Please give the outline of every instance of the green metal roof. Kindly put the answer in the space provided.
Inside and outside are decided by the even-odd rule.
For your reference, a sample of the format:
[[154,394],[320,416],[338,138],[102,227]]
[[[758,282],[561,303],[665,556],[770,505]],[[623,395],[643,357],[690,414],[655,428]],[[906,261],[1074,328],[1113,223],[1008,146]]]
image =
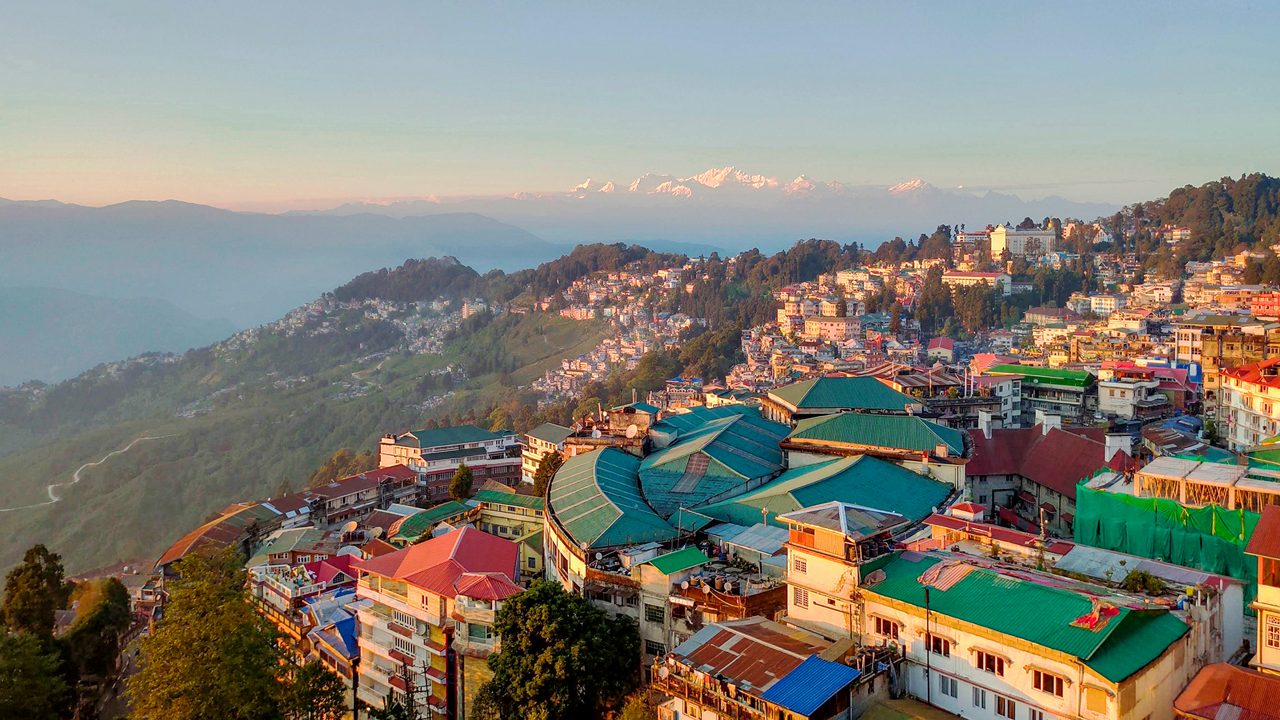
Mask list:
[[[419,430],[410,432],[406,435],[415,439],[420,448],[481,442],[511,435],[509,431],[497,432],[491,432],[474,425],[461,425],[459,426]],[[396,442],[403,444],[408,443],[407,437],[403,436]]]
[[423,511],[406,517],[393,526],[390,538],[413,542],[427,533],[438,523],[454,516],[466,513],[470,510],[469,506],[461,502],[451,500]]
[[711,561],[700,549],[694,546],[689,546],[677,551],[662,555],[647,562],[665,575],[670,575]]
[[823,377],[803,381],[772,390],[768,395],[798,409],[839,408],[862,410],[903,411],[907,405],[921,403],[918,399],[894,390],[873,377],[845,377],[833,378]]
[[640,460],[617,448],[607,448],[569,458],[552,479],[548,492],[549,510],[575,541],[585,548],[611,547],[651,541],[659,542],[677,538],[678,532],[646,504],[640,492],[638,475]]
[[839,459],[790,469],[765,485],[736,497],[697,508],[698,512],[720,520],[749,526],[762,521],[763,510],[767,510],[768,522],[781,526],[775,519],[777,515],[834,501],[874,508],[899,514],[913,521],[919,521],[933,512],[952,493],[952,486],[915,473],[893,463],[870,456],[859,456]]
[[531,437],[557,445],[562,442],[573,433],[572,429],[553,423],[544,423],[526,433]]
[[651,429],[655,431],[682,433],[701,427],[711,420],[738,415],[753,415],[760,418],[759,409],[751,406],[741,405],[729,405],[712,408],[702,407],[693,408],[686,412],[676,413],[668,416],[653,425]]
[[931,451],[939,444],[945,444],[954,456],[964,456],[964,437],[962,432],[915,416],[897,415],[873,415],[858,413],[841,413],[805,419],[799,422],[787,439],[813,440],[906,450]]
[[1001,364],[989,368],[986,373],[996,375],[1024,375],[1024,382],[1062,385],[1082,388],[1087,387],[1093,382],[1093,375],[1086,371],[1082,371],[1054,368],[1027,366],[1012,364]]
[[[1094,611],[1090,595],[1067,587],[1072,581],[1054,576],[1040,576],[1046,582],[1062,582],[1061,588],[988,569],[970,565],[970,570],[946,589],[930,587],[930,612],[961,620],[1079,658],[1086,666],[1111,682],[1121,682],[1159,657],[1172,644],[1190,630],[1186,624],[1165,609],[1148,611],[1117,605],[1118,614],[1097,630],[1074,626],[1072,622]],[[924,572],[950,556],[904,553],[884,566],[885,580],[864,586],[870,592],[924,608],[924,587],[919,578]]]
[[739,413],[707,421],[700,426],[681,432],[675,443],[646,457],[640,466],[639,475],[645,498],[660,515],[667,517],[681,507],[692,507],[741,486],[748,481],[769,477],[783,469],[783,456],[779,444],[788,431],[786,426],[762,419],[757,415]]
[[545,505],[545,500],[541,497],[494,490],[482,490],[475,493],[473,497],[474,501],[496,504],[507,504],[542,511]]

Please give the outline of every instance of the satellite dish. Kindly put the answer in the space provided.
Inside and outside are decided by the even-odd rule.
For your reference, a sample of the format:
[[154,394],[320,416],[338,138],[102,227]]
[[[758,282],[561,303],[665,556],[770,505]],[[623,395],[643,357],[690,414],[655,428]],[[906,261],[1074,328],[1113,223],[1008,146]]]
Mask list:
[[342,532],[345,534],[350,534],[355,532],[358,528],[358,523],[354,520],[349,521],[342,526]]
[[704,594],[708,595],[711,593],[711,589],[710,585],[704,584],[702,587]]
[[602,553],[598,552],[596,553],[595,554],[595,559],[598,561],[602,559],[603,557]]
[[361,557],[361,551],[356,546],[348,545],[340,547],[336,554],[338,556],[346,556]]
[[726,582],[724,586],[724,590],[728,593],[732,593],[733,589],[733,582]]
[[684,591],[689,589],[689,582],[686,580],[681,583],[681,587]]
[[670,671],[665,667],[660,667],[658,671],[659,677],[664,679],[668,677]]
[[637,437],[639,433],[639,429],[637,425],[633,423],[628,426],[626,430],[626,437],[629,439],[633,439]]
[[384,529],[380,527],[372,527],[369,532],[370,537],[375,539],[380,537],[384,534]]
[[597,428],[593,428],[591,435],[595,439],[599,439],[602,435],[601,431]]

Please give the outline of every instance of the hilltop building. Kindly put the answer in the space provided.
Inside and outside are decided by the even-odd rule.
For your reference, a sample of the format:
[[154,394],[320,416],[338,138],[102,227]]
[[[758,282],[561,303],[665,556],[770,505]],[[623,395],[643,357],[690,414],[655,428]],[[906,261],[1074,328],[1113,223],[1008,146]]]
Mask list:
[[458,426],[405,432],[397,435],[387,434],[379,443],[379,466],[404,465],[417,472],[429,490],[430,499],[437,500],[447,497],[449,482],[458,466],[464,463],[471,469],[477,485],[489,480],[505,483],[519,482],[521,475],[521,460],[518,436],[510,431],[491,432],[472,425]]
[[990,233],[991,257],[998,260],[1007,252],[1010,258],[1037,258],[1055,251],[1056,234],[1053,230],[1036,228],[1020,230],[1001,224],[992,229]]

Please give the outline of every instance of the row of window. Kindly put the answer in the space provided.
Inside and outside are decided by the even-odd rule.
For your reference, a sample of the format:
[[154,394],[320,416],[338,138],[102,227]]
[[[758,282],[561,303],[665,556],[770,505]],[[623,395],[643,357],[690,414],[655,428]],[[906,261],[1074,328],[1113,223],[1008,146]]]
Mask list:
[[[1017,720],[1017,714],[1018,705],[1015,700],[996,693],[990,693],[994,698],[994,708],[997,716],[1011,720]],[[956,678],[939,674],[939,690],[942,695],[955,699],[959,699],[960,684]],[[972,707],[983,710],[988,708],[988,693],[986,689],[974,686],[972,690]],[[1040,710],[1028,707],[1027,720],[1051,720],[1052,716],[1047,716]]]
[[[1064,678],[1041,670],[1033,670],[1033,688],[1060,698],[1064,696]],[[976,650],[974,666],[978,669],[1002,677],[1006,671],[1006,662],[1003,657],[981,650]],[[902,629],[898,623],[883,617],[873,616],[874,630],[875,634],[887,639],[898,640]],[[925,640],[927,652],[945,657],[951,657],[951,640],[928,633]],[[1276,621],[1276,642],[1280,645],[1280,620]]]

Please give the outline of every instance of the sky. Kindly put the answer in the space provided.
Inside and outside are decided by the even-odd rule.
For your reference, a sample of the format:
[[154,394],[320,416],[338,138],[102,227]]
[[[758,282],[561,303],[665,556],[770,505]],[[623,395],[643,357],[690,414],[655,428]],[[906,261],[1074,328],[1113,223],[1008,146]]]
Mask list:
[[645,172],[685,175],[728,164],[767,175],[886,185],[917,177],[939,186],[1120,203],[1162,196],[1172,188],[1252,171],[1280,172],[1280,64],[1274,54],[1280,2],[1078,2],[620,3],[232,2],[4,2],[0,14],[0,197],[104,204],[133,199],[177,199],[230,207],[274,209],[349,200],[567,189],[588,177],[626,182]]

